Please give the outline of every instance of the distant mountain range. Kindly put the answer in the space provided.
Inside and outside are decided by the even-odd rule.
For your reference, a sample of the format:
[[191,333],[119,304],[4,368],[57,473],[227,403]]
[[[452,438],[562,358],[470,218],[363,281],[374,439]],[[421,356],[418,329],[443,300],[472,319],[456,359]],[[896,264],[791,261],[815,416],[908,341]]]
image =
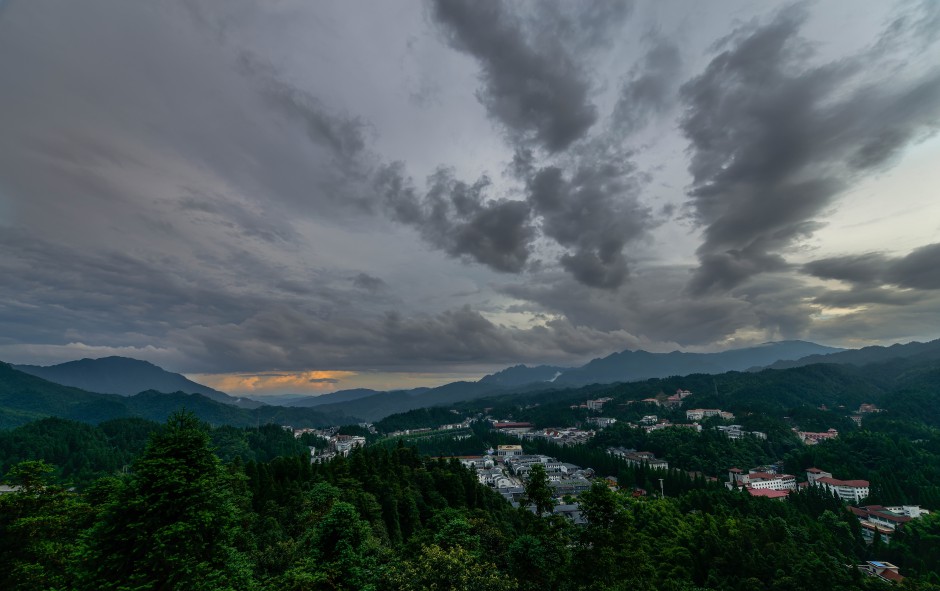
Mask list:
[[15,369],[61,385],[70,386],[91,392],[131,396],[146,391],[154,391],[164,393],[183,392],[189,394],[200,394],[215,401],[243,408],[257,408],[264,403],[246,398],[237,398],[203,385],[196,383],[179,374],[169,372],[149,362],[125,357],[112,356],[98,359],[83,359],[50,366],[22,365],[13,366]]
[[940,360],[940,339],[925,343],[915,342],[904,344],[896,344],[889,346],[872,346],[854,350],[847,350],[827,355],[812,355],[794,360],[787,360],[783,359],[766,366],[771,369],[783,369],[821,363],[829,363],[853,365],[858,366],[886,362],[902,358],[907,359],[913,362]]
[[781,360],[793,360],[812,355],[825,355],[840,352],[845,350],[803,341],[781,341],[761,344],[757,346],[730,350],[714,353],[688,353],[676,351],[668,353],[654,353],[628,350],[591,361],[583,366],[563,372],[554,382],[565,385],[585,385],[595,383],[625,382],[694,374],[698,373],[715,374],[731,371],[744,371],[761,368]]
[[[497,394],[578,387],[594,384],[606,384],[694,374],[717,374],[729,371],[745,371],[766,366],[779,360],[793,360],[810,355],[841,352],[845,350],[802,341],[783,341],[716,353],[651,353],[644,351],[625,351],[594,360],[578,368],[568,368],[544,365],[533,367],[518,365],[484,377],[476,382],[456,382],[435,388],[365,394],[362,390],[353,391],[356,399],[343,402],[338,397],[348,391],[342,391],[331,394],[330,402],[316,407],[361,417],[365,420],[374,421],[389,415],[421,407],[445,405]],[[296,399],[285,404],[299,405],[312,403],[303,399]],[[312,399],[319,401],[327,396],[319,396]]]
[[140,417],[162,422],[173,412],[182,408],[192,411],[202,420],[216,425],[223,424],[246,426],[269,423],[311,427],[355,423],[359,419],[338,413],[327,413],[307,408],[292,408],[264,405],[252,409],[242,408],[212,400],[201,394],[189,394],[181,392],[166,393],[147,391],[130,396],[89,392],[78,388],[58,384],[18,370],[0,361],[0,428],[10,428],[44,417],[52,416],[93,423],[124,417]]
[[[62,386],[73,386],[57,395],[86,400],[90,406],[82,414],[94,414],[91,409],[102,407],[104,415],[139,414],[138,404],[155,406],[159,391],[168,397],[159,404],[174,402],[178,406],[195,398],[180,398],[187,393],[217,405],[234,407],[231,412],[255,410],[253,414],[231,416],[234,421],[273,420],[287,424],[316,422],[331,417],[357,422],[361,420],[374,421],[393,414],[423,407],[442,406],[494,395],[556,391],[590,385],[629,382],[694,374],[713,374],[769,368],[780,369],[820,363],[861,365],[906,358],[918,361],[940,359],[940,340],[930,342],[846,350],[800,341],[784,341],[715,353],[655,353],[625,350],[574,368],[517,365],[486,376],[476,382],[454,382],[439,387],[383,392],[367,389],[352,389],[319,396],[282,395],[263,399],[270,407],[259,401],[233,397],[143,361],[117,357],[81,360],[48,367],[30,366],[5,366],[21,375],[31,374]],[[218,409],[214,409],[206,415],[225,421],[228,414]],[[38,403],[23,410],[40,410],[43,405]],[[116,394],[121,397],[93,398],[109,395]],[[0,420],[4,410],[0,403]]]

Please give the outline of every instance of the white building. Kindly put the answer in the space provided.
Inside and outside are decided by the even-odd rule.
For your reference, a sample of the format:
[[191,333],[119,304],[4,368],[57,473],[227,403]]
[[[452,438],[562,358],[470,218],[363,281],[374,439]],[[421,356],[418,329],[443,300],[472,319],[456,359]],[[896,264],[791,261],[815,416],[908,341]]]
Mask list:
[[332,450],[337,454],[348,456],[351,450],[357,447],[364,447],[366,443],[366,437],[345,435],[339,434],[341,435],[335,435],[330,441]]
[[869,481],[863,480],[841,480],[833,478],[830,476],[821,476],[812,481],[811,485],[824,487],[828,492],[835,494],[844,501],[852,503],[859,503],[869,495],[870,485]]
[[606,403],[613,399],[609,397],[605,397],[594,400],[588,400],[586,403],[587,408],[590,410],[601,410]]
[[497,449],[497,456],[501,458],[505,458],[510,457],[521,455],[523,454],[523,449],[521,445],[499,445]]
[[755,469],[745,473],[736,467],[729,470],[729,478],[726,484],[727,488],[731,489],[744,487],[748,489],[757,490],[763,490],[786,491],[793,490],[797,487],[795,476],[787,474],[780,474]]

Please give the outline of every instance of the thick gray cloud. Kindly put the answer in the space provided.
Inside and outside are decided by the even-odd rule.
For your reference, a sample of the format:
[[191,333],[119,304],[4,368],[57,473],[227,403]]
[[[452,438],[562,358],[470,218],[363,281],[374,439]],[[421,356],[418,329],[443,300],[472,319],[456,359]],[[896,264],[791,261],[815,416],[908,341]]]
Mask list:
[[[23,0],[5,3],[0,16],[0,315],[0,359],[32,362],[114,354],[144,357],[175,370],[207,372],[331,369],[429,371],[525,362],[571,364],[627,347],[657,350],[714,348],[792,337],[875,340],[904,332],[920,338],[939,308],[934,244],[903,255],[881,254],[899,234],[888,225],[864,255],[803,241],[820,233],[838,198],[875,172],[885,171],[935,129],[938,92],[937,65],[922,58],[935,48],[937,9],[905,6],[881,33],[831,38],[834,56],[818,54],[799,37],[804,16],[789,10],[767,21],[758,7],[743,10],[770,23],[738,26],[725,6],[699,13],[702,26],[688,32],[669,10],[622,2],[430,2],[426,5],[198,0],[175,2]],[[669,224],[659,217],[679,205],[691,180],[688,218]],[[789,261],[794,247],[820,247],[815,261],[801,268]],[[810,7],[812,24],[826,32],[825,7]],[[705,231],[700,249],[684,224],[689,217]],[[414,102],[415,88],[434,88],[434,101]],[[931,235],[922,227],[905,237],[912,248]],[[845,281],[847,289],[821,288],[819,278]],[[697,57],[717,38],[710,62]],[[697,253],[693,289],[684,289]]]
[[673,108],[678,97],[682,59],[677,45],[672,41],[659,35],[651,34],[649,40],[650,46],[640,63],[633,67],[628,78],[623,84],[612,117],[613,125],[623,132],[630,133],[641,129],[652,119],[663,115]]
[[653,224],[652,215],[638,200],[639,186],[630,163],[622,159],[604,159],[600,153],[594,158],[583,157],[574,166],[570,177],[558,166],[546,166],[531,174],[527,181],[530,202],[536,215],[540,216],[542,232],[570,250],[561,256],[560,262],[580,283],[597,288],[616,288],[623,284],[627,274],[627,262],[623,252],[625,245],[643,236]]
[[403,176],[402,164],[398,163],[384,168],[375,178],[377,191],[393,218],[400,222],[417,227],[426,241],[455,257],[468,257],[500,272],[519,272],[524,269],[530,253],[530,244],[535,237],[535,230],[531,223],[529,206],[524,201],[503,199],[486,199],[485,192],[491,184],[488,178],[482,178],[471,185],[455,179],[452,170],[441,168],[428,179],[427,193],[420,194],[410,179]]
[[530,139],[551,152],[562,150],[584,135],[597,119],[597,110],[590,100],[590,82],[577,61],[560,42],[559,38],[529,33],[520,17],[512,11],[512,5],[494,2],[481,3],[465,0],[434,0],[433,17],[442,25],[454,47],[471,55],[480,62],[483,86],[478,97],[492,117],[503,125],[518,139]]
[[815,277],[839,280],[864,288],[887,285],[918,290],[940,290],[940,242],[920,247],[903,257],[892,257],[882,253],[872,253],[825,258],[810,262],[803,266],[803,271]]
[[784,253],[796,240],[810,235],[820,227],[819,217],[853,181],[889,163],[903,148],[935,131],[940,118],[940,71],[916,72],[896,71],[888,84],[878,67],[893,56],[878,46],[862,55],[821,64],[812,63],[813,47],[798,34],[808,15],[800,8],[782,10],[769,24],[742,27],[723,40],[720,52],[702,73],[682,86],[682,96],[687,109],[681,127],[691,143],[691,171],[693,178],[690,205],[694,219],[704,227],[704,241],[697,251],[701,264],[690,286],[694,293],[731,288],[760,272],[785,268]]
[[369,275],[365,273],[360,273],[353,278],[353,285],[358,288],[371,292],[379,292],[388,289],[388,284],[380,278]]

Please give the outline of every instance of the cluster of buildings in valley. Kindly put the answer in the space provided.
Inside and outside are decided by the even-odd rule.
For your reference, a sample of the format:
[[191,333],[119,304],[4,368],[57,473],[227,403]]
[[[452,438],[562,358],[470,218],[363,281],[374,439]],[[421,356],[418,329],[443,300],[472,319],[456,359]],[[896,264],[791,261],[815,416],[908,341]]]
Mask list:
[[[535,440],[539,439],[547,441],[563,446],[584,444],[596,434],[594,430],[581,429],[573,427],[535,429],[533,423],[522,422],[494,421],[490,423],[494,429],[504,434],[512,435],[523,440]],[[616,422],[613,418],[609,420]]]
[[430,433],[434,433],[444,431],[460,431],[469,430],[471,421],[468,418],[461,422],[441,425],[433,428],[429,427],[409,429],[400,430],[392,432],[386,434],[387,437],[398,437],[418,435]]
[[[286,426],[284,428],[293,432],[295,439],[305,434],[312,434],[326,441],[325,447],[309,446],[311,462],[327,461],[337,456],[348,456],[352,449],[366,446],[366,438],[362,436],[341,434],[337,433],[338,428],[334,427],[323,429],[304,428],[296,429]],[[369,426],[362,426],[372,431]]]
[[487,454],[479,456],[465,456],[458,458],[462,464],[474,469],[480,483],[493,489],[517,507],[525,492],[525,484],[528,480],[534,466],[539,464],[544,470],[557,503],[554,511],[564,515],[576,523],[582,521],[576,502],[572,503],[560,502],[567,497],[575,497],[590,489],[594,473],[592,469],[582,467],[540,454],[526,454],[522,445],[501,445],[495,450],[488,450]]

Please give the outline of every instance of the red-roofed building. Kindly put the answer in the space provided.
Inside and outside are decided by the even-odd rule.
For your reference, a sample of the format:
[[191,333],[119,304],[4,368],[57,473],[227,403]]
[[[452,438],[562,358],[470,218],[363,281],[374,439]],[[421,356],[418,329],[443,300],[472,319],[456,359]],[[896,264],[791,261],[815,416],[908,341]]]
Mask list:
[[532,428],[535,426],[531,423],[525,422],[493,422],[493,429],[513,429]]
[[917,506],[900,506],[884,507],[880,505],[867,505],[869,506],[850,507],[851,512],[859,519],[862,527],[862,533],[866,541],[871,543],[877,534],[885,542],[889,542],[894,533],[906,523],[930,512]]
[[754,497],[760,497],[783,500],[789,495],[789,490],[776,490],[764,488],[749,488],[747,490],[750,495]]
[[853,503],[859,503],[869,495],[870,485],[869,481],[863,480],[842,480],[836,479],[830,476],[818,476],[811,481],[811,485],[824,487],[828,492],[836,494],[842,500]]
[[729,489],[744,487],[757,490],[767,490],[788,491],[797,488],[795,476],[787,474],[779,474],[761,471],[757,469],[753,470],[746,474],[741,470],[737,468],[731,468],[729,471],[729,479],[726,485]]
[[898,567],[890,563],[883,561],[876,561],[868,561],[864,564],[858,566],[858,569],[870,576],[877,577],[888,582],[899,583],[903,581],[905,577],[899,574]]

